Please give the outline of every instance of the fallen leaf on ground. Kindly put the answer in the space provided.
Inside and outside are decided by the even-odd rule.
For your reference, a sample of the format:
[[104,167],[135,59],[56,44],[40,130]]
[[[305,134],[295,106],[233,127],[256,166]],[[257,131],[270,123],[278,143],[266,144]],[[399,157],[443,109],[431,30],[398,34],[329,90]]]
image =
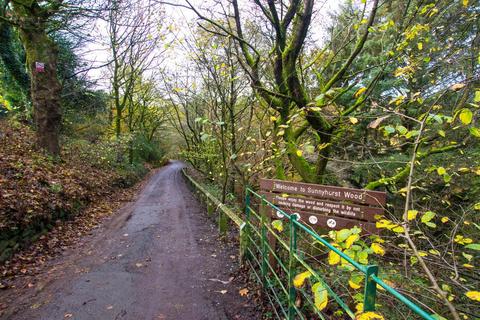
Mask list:
[[64,316],[64,318],[70,318],[74,315],[70,313],[66,313]]
[[239,294],[242,296],[246,296],[248,293],[250,291],[246,288],[239,290]]
[[136,265],[135,263],[136,267],[141,268],[139,267],[143,267],[143,264],[141,263],[136,263]]

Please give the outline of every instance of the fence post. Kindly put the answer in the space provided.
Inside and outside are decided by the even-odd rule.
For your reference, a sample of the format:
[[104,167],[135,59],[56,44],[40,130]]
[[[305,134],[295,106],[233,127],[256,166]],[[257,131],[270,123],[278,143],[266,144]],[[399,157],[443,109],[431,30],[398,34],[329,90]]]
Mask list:
[[267,221],[266,216],[266,201],[264,196],[262,196],[261,201],[261,242],[262,256],[261,273],[264,287],[266,287],[267,283],[267,274],[268,248],[267,229],[266,225]]
[[250,220],[250,193],[247,186],[246,190],[245,201],[245,219],[244,223],[240,226],[240,260],[242,263],[244,262],[248,252],[249,245],[250,225],[249,226]]
[[373,311],[375,311],[376,291],[376,282],[370,277],[373,275],[377,276],[378,272],[378,266],[374,265],[370,265],[366,267],[365,283],[364,300],[364,312]]
[[218,222],[220,234],[223,236],[225,236],[227,232],[228,228],[228,224],[227,217],[223,210],[222,206],[218,206],[217,211],[218,209]]
[[294,214],[289,217],[290,229],[290,235],[289,252],[288,275],[288,286],[289,290],[288,307],[288,320],[293,320],[295,317],[295,310],[296,290],[293,283],[294,277],[295,258],[294,256],[297,252],[297,233],[295,221],[296,222],[298,217]]
[[214,211],[214,206],[211,202],[207,200],[207,212],[208,216],[212,216],[212,215]]

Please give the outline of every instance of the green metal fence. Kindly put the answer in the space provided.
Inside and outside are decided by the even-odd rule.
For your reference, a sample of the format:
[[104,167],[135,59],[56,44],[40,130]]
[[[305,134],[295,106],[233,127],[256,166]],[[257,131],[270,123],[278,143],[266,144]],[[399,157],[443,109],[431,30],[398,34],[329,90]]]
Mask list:
[[[318,234],[302,223],[298,222],[296,214],[288,213],[269,202],[261,195],[247,187],[245,203],[245,223],[242,227],[242,240],[245,251],[245,261],[251,268],[258,281],[263,285],[267,298],[272,305],[272,309],[277,319],[309,319],[313,318],[330,319],[314,306],[314,299],[311,293],[305,289],[294,287],[294,276],[307,269],[316,282],[320,282],[331,298],[338,306],[336,313],[338,317],[348,319],[355,319],[355,313],[344,298],[350,294],[340,294],[336,292],[348,292],[348,286],[341,283],[345,280],[340,275],[333,283],[327,284],[324,276],[314,269],[326,259],[317,259],[308,247],[317,242],[326,252],[333,251],[353,267],[354,271],[363,274],[364,278],[363,305],[363,312],[375,311],[377,299],[377,285],[384,289],[386,293],[399,300],[406,309],[423,319],[434,320],[437,319],[379,278],[377,266],[360,264],[344,253]],[[284,216],[285,229],[281,232],[273,228],[265,210],[269,207]],[[326,269],[336,267],[325,265]],[[330,308],[328,312],[334,312]]]
[[[377,295],[377,287],[381,287],[384,291],[383,295],[401,303],[396,306],[400,314],[409,310],[412,314],[408,315],[403,314],[401,319],[412,319],[414,313],[418,318],[430,320],[438,319],[431,315],[419,306],[420,301],[414,302],[383,281],[378,275],[378,267],[374,265],[365,265],[357,262],[337,248],[321,236],[302,223],[298,221],[296,214],[288,213],[269,202],[261,195],[247,187],[245,202],[245,215],[243,219],[234,211],[223,204],[184,171],[182,172],[207,205],[209,215],[217,212],[220,232],[224,233],[228,227],[226,220],[227,216],[240,230],[240,253],[243,262],[250,266],[252,273],[263,286],[266,298],[272,306],[273,316],[278,319],[330,319],[330,315],[314,307],[314,299],[311,293],[305,288],[294,288],[294,277],[303,271],[309,271],[315,282],[320,282],[328,293],[330,302],[335,302],[337,306],[326,311],[331,313],[335,309],[337,314],[336,319],[355,319],[355,313],[349,306],[345,298],[350,296],[348,286],[344,283],[346,278],[338,277],[334,282],[327,283],[323,272],[336,268],[328,265],[322,266],[323,256],[318,259],[313,251],[317,250],[314,244],[319,244],[324,252],[334,251],[353,268],[346,273],[358,272],[364,276],[363,305],[362,312],[374,311],[378,302]],[[270,208],[283,215],[286,226],[283,232],[274,229],[266,213],[266,208]]]

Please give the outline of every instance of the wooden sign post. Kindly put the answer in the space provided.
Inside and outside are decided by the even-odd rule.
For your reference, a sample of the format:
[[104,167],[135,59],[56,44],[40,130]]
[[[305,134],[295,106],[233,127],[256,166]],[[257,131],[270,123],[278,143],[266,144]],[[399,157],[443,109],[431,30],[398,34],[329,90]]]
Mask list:
[[[371,191],[360,189],[346,188],[313,184],[284,181],[280,180],[260,179],[260,185],[261,193],[266,197],[264,198],[288,214],[296,214],[299,220],[314,227],[326,229],[337,230],[359,226],[367,232],[372,233],[376,233],[375,222],[375,216],[383,214],[386,198],[386,192]],[[268,212],[272,218],[282,219],[283,215],[269,207]]]

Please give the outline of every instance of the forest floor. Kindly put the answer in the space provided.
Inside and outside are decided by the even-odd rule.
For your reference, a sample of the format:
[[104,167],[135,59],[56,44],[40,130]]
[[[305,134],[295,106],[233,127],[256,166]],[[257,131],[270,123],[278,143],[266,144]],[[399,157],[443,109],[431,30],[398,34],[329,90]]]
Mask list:
[[179,319],[261,319],[261,308],[258,304],[257,289],[247,288],[248,278],[238,264],[238,247],[234,241],[219,238],[215,224],[207,216],[204,209],[188,187],[181,173],[182,162],[173,162],[152,174],[135,200],[127,204],[90,235],[81,239],[67,254],[52,260],[42,273],[37,274],[33,284],[27,279],[17,278],[9,288],[0,290],[0,305],[5,306],[0,319],[79,319]]

